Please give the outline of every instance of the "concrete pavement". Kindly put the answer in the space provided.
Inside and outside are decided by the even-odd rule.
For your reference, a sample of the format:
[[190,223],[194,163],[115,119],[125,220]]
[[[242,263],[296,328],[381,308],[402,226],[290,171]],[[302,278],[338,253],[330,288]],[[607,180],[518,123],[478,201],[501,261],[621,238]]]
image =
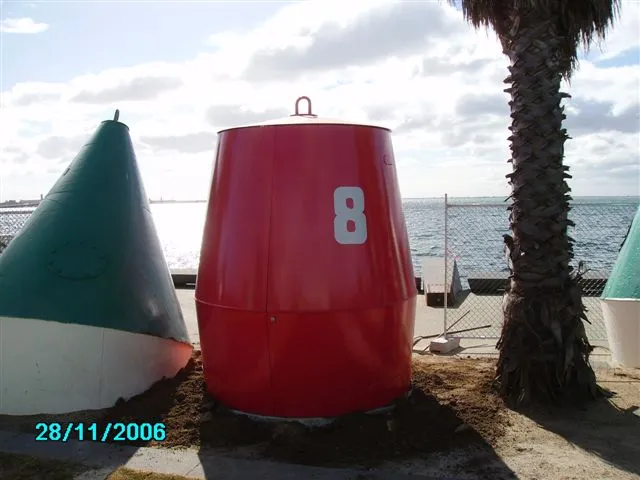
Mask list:
[[[443,308],[435,308],[427,306],[423,295],[418,295],[415,324],[415,336],[421,336],[436,335],[441,333],[443,328],[444,312]],[[448,356],[477,357],[497,356],[498,352],[496,348],[497,338],[493,337],[483,338],[466,338],[462,335],[459,349]],[[177,294],[183,313],[190,338],[196,348],[200,348],[200,341],[195,306],[194,289],[176,289]],[[591,341],[596,348],[592,354],[592,364],[597,368],[610,366],[610,355],[606,341]],[[491,321],[488,311],[496,308],[489,309],[489,302],[502,300],[497,297],[492,297],[488,299],[470,299],[468,302],[478,302],[479,314],[485,313],[485,319],[477,318],[470,321],[466,318],[467,324],[480,325]],[[469,310],[464,306],[473,307],[470,303],[465,303],[450,310],[451,318],[455,318],[459,315],[456,310],[465,311]],[[429,340],[423,340],[415,346],[415,350],[421,350],[429,345]],[[496,326],[488,332],[495,335]],[[500,319],[493,319],[493,323],[499,323]],[[453,330],[461,328],[459,323]]]
[[34,441],[34,435],[14,432],[0,431],[0,451],[4,452],[71,462],[86,466],[87,470],[76,476],[75,480],[104,480],[117,468],[123,467],[135,470],[177,475],[200,479],[251,480],[259,479],[266,480],[428,480],[432,477],[405,474],[390,470],[367,470],[315,467],[260,460],[239,459],[221,455],[215,452],[199,451],[195,449],[173,449],[136,447],[71,440],[65,443],[41,442]]

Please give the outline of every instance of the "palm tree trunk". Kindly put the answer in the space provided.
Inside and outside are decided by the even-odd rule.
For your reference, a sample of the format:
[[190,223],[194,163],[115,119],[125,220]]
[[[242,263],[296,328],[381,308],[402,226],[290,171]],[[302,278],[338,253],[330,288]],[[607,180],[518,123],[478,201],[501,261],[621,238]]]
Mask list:
[[510,74],[504,81],[512,86],[506,90],[511,96],[511,146],[513,170],[508,176],[512,189],[510,212],[511,236],[505,236],[511,267],[510,285],[503,303],[504,322],[498,348],[500,352],[497,371],[497,379],[503,396],[516,403],[530,401],[557,401],[564,397],[595,395],[597,391],[594,373],[589,363],[590,346],[582,321],[586,317],[577,280],[581,272],[574,272],[570,264],[573,257],[573,240],[568,236],[570,189],[564,179],[570,178],[563,163],[565,141],[569,138],[561,123],[565,117],[560,101],[570,96],[560,91],[564,61],[569,61],[560,57],[562,39],[557,35],[555,24],[542,10],[514,11],[511,33],[501,38],[504,51],[511,59]]

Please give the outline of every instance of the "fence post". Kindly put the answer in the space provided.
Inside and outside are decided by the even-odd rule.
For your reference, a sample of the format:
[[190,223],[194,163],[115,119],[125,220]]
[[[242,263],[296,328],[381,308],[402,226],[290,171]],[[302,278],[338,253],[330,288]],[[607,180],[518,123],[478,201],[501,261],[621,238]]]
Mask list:
[[444,294],[444,326],[443,330],[444,332],[444,336],[447,337],[447,322],[448,300],[448,290],[447,286],[448,274],[448,196],[445,192],[444,199]]

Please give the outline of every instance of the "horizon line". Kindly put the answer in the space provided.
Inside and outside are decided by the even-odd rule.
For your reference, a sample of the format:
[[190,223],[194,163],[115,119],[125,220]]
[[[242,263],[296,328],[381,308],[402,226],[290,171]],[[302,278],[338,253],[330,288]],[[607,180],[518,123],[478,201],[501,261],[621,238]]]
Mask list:
[[[169,198],[165,199],[161,195],[160,198],[155,198],[148,197],[149,203],[206,203],[209,199]],[[480,196],[448,196],[448,200],[455,199],[497,199],[499,198],[506,203],[509,198],[501,195],[482,195]],[[576,195],[571,198],[640,198],[640,195]],[[0,205],[10,204],[39,203],[45,198],[41,199],[13,199],[1,201]],[[433,196],[415,197],[411,196],[403,197],[401,195],[401,200],[444,200],[444,195],[439,196]]]

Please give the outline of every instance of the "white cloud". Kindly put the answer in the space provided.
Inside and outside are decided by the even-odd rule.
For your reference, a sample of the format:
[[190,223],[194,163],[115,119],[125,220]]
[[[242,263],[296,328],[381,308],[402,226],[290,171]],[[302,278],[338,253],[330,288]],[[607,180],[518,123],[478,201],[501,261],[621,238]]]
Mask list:
[[[47,190],[102,119],[112,118],[114,109],[121,109],[121,120],[129,126],[148,194],[154,197],[207,197],[217,129],[291,115],[296,96],[310,95],[316,115],[379,123],[394,129],[393,140],[401,191],[404,196],[437,196],[446,192],[454,196],[507,195],[509,106],[502,81],[507,75],[507,61],[494,34],[467,26],[461,14],[444,2],[397,3],[380,0],[361,2],[331,2],[327,0],[289,4],[253,31],[212,32],[213,51],[194,52],[192,60],[179,63],[154,62],[79,76],[64,83],[20,83],[0,96],[0,159],[3,171],[3,198],[36,197]],[[572,168],[574,194],[638,194],[640,149],[638,112],[640,65],[605,68],[585,59],[566,90],[573,95],[567,102],[567,127],[573,139],[567,142],[567,162]],[[638,46],[637,21],[627,3],[620,24],[612,32],[612,43],[603,45],[609,55],[622,53],[629,45]]]
[[[302,28],[296,41],[279,48],[265,47],[253,53],[245,74],[248,79],[257,80],[280,78],[291,78],[304,73],[341,69],[345,65],[369,65],[391,56],[400,57],[425,51],[450,37],[454,33],[464,33],[465,26],[450,11],[433,2],[405,2],[401,3],[384,3],[375,8],[360,11],[347,22],[341,17],[328,19],[321,25],[306,26]],[[381,34],[392,27],[393,31],[389,35]]]
[[590,56],[595,60],[603,60],[610,59],[634,47],[638,47],[640,32],[640,13],[637,0],[623,0],[621,3],[620,16],[617,22],[617,26],[608,32],[606,43],[599,45],[594,45],[590,52]]
[[22,18],[7,18],[1,21],[0,22],[0,32],[10,34],[35,34],[44,32],[49,28],[49,24],[34,21],[31,17],[24,17]]

